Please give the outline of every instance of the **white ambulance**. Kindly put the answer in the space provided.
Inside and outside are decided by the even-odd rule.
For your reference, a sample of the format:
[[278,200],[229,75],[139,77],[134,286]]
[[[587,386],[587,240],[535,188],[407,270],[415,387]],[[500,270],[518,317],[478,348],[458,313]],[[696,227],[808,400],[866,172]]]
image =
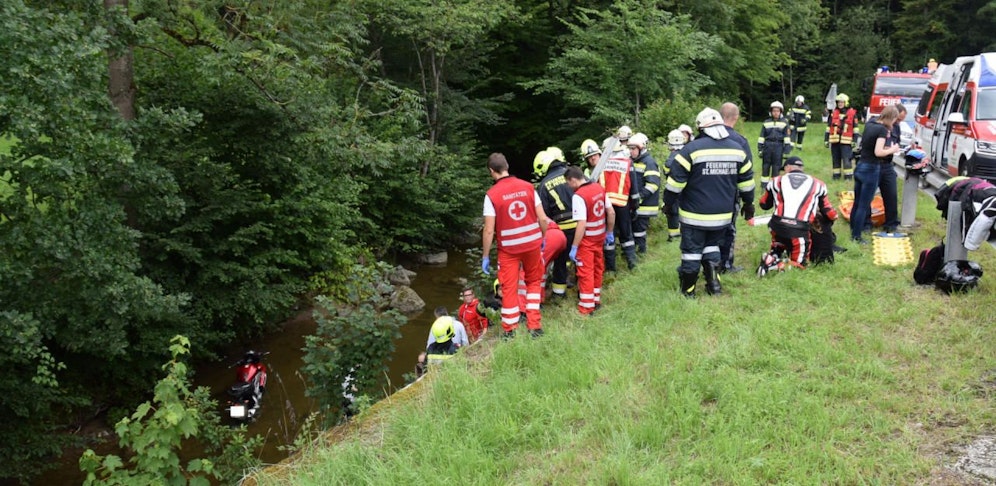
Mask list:
[[960,57],[950,64],[939,66],[934,73],[917,107],[914,137],[929,156],[932,164],[946,174],[974,176],[996,182],[996,53],[985,53],[980,55]]

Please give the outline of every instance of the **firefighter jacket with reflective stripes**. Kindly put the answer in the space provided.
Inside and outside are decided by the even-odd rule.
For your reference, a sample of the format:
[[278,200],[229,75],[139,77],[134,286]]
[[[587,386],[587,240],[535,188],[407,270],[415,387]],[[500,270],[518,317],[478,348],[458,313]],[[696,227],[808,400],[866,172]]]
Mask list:
[[715,139],[705,135],[701,135],[681,149],[676,156],[662,196],[666,207],[678,202],[679,221],[690,226],[708,229],[720,229],[730,224],[735,216],[735,205],[738,194],[743,204],[752,204],[754,200],[754,184],[752,164],[747,152],[741,144],[731,137]]
[[828,126],[826,134],[826,139],[829,143],[852,144],[857,118],[857,111],[853,108],[848,108],[843,113],[839,108],[835,108],[828,118]]
[[541,180],[537,191],[547,216],[563,230],[568,230],[576,227],[576,223],[572,218],[571,204],[573,192],[567,184],[564,175],[567,169],[567,165],[561,162],[554,162],[550,167],[546,176]]
[[773,148],[776,146],[780,149],[791,142],[789,122],[786,117],[781,116],[777,119],[770,117],[764,120],[757,144],[758,151],[762,152],[765,147]]
[[789,117],[790,123],[794,130],[801,132],[806,131],[806,127],[809,120],[811,120],[812,115],[808,104],[804,104],[800,105],[796,104],[791,107],[789,111]]
[[836,220],[837,214],[827,198],[828,191],[825,183],[800,171],[793,171],[770,180],[758,203],[762,209],[774,209],[769,226],[777,235],[790,238],[807,237],[810,231],[810,225],[820,212],[829,220]]
[[536,193],[530,183],[512,176],[507,176],[497,180],[493,186],[487,191],[487,195],[495,209],[495,228],[498,250],[512,254],[519,254],[539,249],[542,241],[542,233],[535,207]]
[[457,353],[458,349],[452,339],[451,339],[443,343],[434,342],[426,348],[427,360],[429,364],[437,364],[452,358]]
[[660,169],[655,159],[648,150],[644,150],[633,162],[635,174],[634,181],[641,202],[637,211],[637,215],[644,216],[655,216],[659,213],[661,176]]
[[[575,219],[581,221],[582,216],[586,223],[584,236],[581,244],[602,247],[607,231],[607,222],[605,202],[606,194],[603,188],[598,184],[589,181],[581,185],[574,194],[577,204],[575,208]],[[585,211],[581,213],[582,206]]]
[[636,188],[632,183],[635,173],[628,149],[624,144],[618,144],[617,149],[612,152],[605,162],[603,171],[599,177],[599,181],[614,206],[619,207],[627,207],[630,199],[637,199]]

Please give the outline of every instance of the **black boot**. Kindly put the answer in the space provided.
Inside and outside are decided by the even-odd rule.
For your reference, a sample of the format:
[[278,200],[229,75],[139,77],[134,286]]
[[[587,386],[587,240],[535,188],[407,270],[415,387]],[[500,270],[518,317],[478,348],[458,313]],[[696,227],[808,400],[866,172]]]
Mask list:
[[614,246],[612,249],[604,248],[604,254],[605,270],[607,271],[616,272],[616,250]]
[[629,270],[635,269],[637,265],[636,246],[627,246],[623,248],[625,257]]
[[692,273],[679,272],[680,288],[680,292],[686,297],[690,298],[695,297],[695,289],[698,278],[698,272]]
[[705,286],[707,293],[711,295],[720,295],[722,292],[719,275],[718,264],[714,262],[703,262],[703,275],[706,281]]

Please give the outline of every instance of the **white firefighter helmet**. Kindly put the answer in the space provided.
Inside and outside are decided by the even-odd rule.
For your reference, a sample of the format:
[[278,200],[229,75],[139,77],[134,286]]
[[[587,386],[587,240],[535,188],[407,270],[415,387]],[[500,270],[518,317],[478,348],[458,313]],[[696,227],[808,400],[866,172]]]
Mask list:
[[679,150],[684,146],[685,142],[685,135],[680,129],[676,129],[669,132],[667,137],[670,150]]
[[625,142],[631,137],[633,133],[631,128],[627,125],[623,125],[617,130],[616,134],[616,138],[621,141]]
[[590,139],[587,139],[582,142],[581,146],[580,151],[582,158],[586,159],[593,155],[600,155],[602,151],[598,144],[594,140]]
[[696,118],[696,122],[699,129],[706,128],[724,124],[720,114],[717,110],[707,107],[700,112]]
[[784,111],[784,107],[782,103],[778,101],[773,101],[770,105],[769,109],[774,109],[776,108],[780,110],[780,111]]
[[636,133],[628,140],[627,145],[630,147],[637,147],[642,150],[647,148],[649,142],[648,138],[645,134],[641,133]]
[[795,102],[798,103],[804,103],[805,99],[804,99],[803,95],[798,95],[797,97],[796,95]]

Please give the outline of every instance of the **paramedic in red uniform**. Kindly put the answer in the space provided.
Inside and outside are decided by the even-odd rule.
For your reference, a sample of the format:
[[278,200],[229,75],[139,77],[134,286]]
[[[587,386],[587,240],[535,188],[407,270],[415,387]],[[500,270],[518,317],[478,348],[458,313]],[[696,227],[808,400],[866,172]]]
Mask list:
[[475,295],[473,288],[469,287],[465,287],[462,291],[461,295],[462,303],[457,312],[457,319],[464,324],[466,330],[469,335],[471,343],[477,341],[488,327],[489,322],[486,315],[485,307]]
[[[549,220],[543,210],[539,197],[530,183],[509,175],[507,159],[500,153],[492,153],[488,159],[488,169],[495,183],[487,192],[484,201],[483,255],[482,268],[485,274],[489,274],[491,246],[497,235],[498,261],[498,279],[503,289],[517,289],[520,266],[524,270],[527,293],[526,304],[527,327],[535,338],[543,334],[540,312],[541,282],[545,268],[542,255],[542,249]],[[501,321],[505,337],[513,337],[518,326],[520,311],[516,292],[505,291],[502,296]]]
[[614,237],[613,228],[615,221],[614,209],[604,190],[599,184],[586,180],[580,168],[571,166],[565,174],[565,179],[573,191],[572,208],[574,218],[578,223],[569,256],[576,265],[577,283],[579,294],[578,311],[584,315],[591,314],[600,304],[600,293],[603,279],[604,265],[603,245],[607,240],[611,244]]

